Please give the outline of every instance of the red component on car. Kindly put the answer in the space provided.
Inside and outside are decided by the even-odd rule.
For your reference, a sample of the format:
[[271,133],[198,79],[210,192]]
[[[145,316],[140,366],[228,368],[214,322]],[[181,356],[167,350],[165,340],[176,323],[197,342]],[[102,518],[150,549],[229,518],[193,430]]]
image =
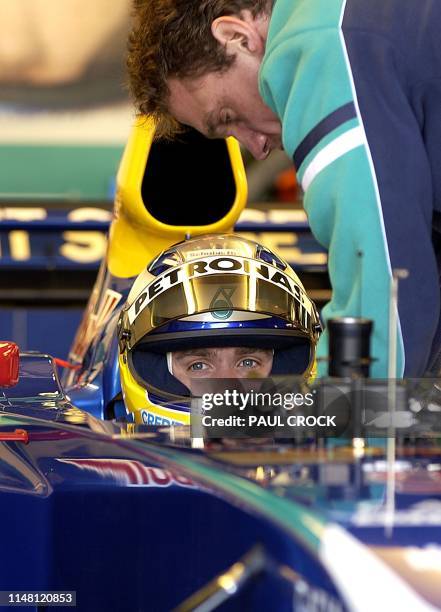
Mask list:
[[21,442],[28,444],[29,440],[29,435],[27,431],[21,429],[17,429],[12,432],[4,432],[0,431],[0,442],[14,441]]
[[11,387],[17,384],[19,379],[19,348],[14,342],[0,342],[0,387]]
[[53,360],[57,365],[58,366],[72,370],[77,370],[81,368],[81,365],[76,365],[62,359],[54,357]]

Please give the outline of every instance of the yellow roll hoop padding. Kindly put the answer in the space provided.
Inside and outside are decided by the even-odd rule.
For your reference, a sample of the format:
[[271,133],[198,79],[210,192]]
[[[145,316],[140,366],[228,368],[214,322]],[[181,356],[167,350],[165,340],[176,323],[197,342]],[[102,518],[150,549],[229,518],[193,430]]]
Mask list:
[[141,193],[144,174],[154,136],[155,126],[151,119],[140,117],[136,122],[133,128],[123,155],[117,176],[117,184],[114,217],[110,230],[108,250],[108,267],[111,275],[127,278],[140,274],[151,259],[170,246],[184,239],[187,234],[193,236],[209,233],[223,233],[232,231],[246,203],[247,195],[247,181],[239,145],[233,137],[226,140],[236,187],[236,197],[231,209],[222,219],[209,225],[199,226],[173,226],[162,223],[153,217],[144,206]]

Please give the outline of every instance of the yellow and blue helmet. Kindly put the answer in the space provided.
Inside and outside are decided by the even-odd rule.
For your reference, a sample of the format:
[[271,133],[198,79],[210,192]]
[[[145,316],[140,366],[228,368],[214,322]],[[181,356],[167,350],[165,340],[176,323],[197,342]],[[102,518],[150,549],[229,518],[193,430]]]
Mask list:
[[288,264],[264,246],[232,234],[210,234],[181,242],[164,251],[151,262],[135,281],[119,320],[119,362],[122,388],[127,410],[133,414],[135,422],[155,425],[176,423],[189,424],[190,391],[170,373],[167,363],[167,354],[173,351],[213,347],[246,347],[275,349],[271,375],[296,374],[309,378],[314,367],[316,346],[320,330],[320,323],[316,308],[296,274]]

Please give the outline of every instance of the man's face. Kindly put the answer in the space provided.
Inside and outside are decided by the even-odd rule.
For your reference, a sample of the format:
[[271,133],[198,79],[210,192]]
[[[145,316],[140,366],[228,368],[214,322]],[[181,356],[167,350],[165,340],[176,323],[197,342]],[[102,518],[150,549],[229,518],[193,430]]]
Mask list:
[[202,77],[181,79],[171,78],[168,82],[170,93],[168,106],[171,113],[180,123],[191,126],[210,138],[224,138],[233,135],[257,159],[265,159],[273,149],[282,148],[280,122],[276,115],[265,105],[258,91],[258,73],[260,62],[256,57],[238,54],[233,64],[226,71],[210,73]]
[[273,360],[273,350],[255,349],[243,347],[235,347],[233,348],[217,348],[197,349],[186,351],[177,351],[172,353],[172,368],[173,374],[181,383],[190,388],[192,379],[209,378],[244,378],[249,377],[264,378],[269,376],[272,368]]

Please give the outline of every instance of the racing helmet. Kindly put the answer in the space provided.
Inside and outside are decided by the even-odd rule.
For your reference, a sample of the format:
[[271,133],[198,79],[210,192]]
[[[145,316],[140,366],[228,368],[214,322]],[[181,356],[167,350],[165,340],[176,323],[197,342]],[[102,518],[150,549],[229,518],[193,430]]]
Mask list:
[[122,390],[128,415],[136,422],[150,424],[188,424],[190,416],[190,391],[172,374],[166,358],[172,351],[197,348],[234,347],[271,348],[274,352],[271,376],[294,374],[310,378],[315,362],[316,346],[321,327],[317,311],[296,274],[288,264],[264,246],[234,234],[210,234],[184,241],[169,248],[156,257],[137,278],[121,313],[118,324],[119,362]]

